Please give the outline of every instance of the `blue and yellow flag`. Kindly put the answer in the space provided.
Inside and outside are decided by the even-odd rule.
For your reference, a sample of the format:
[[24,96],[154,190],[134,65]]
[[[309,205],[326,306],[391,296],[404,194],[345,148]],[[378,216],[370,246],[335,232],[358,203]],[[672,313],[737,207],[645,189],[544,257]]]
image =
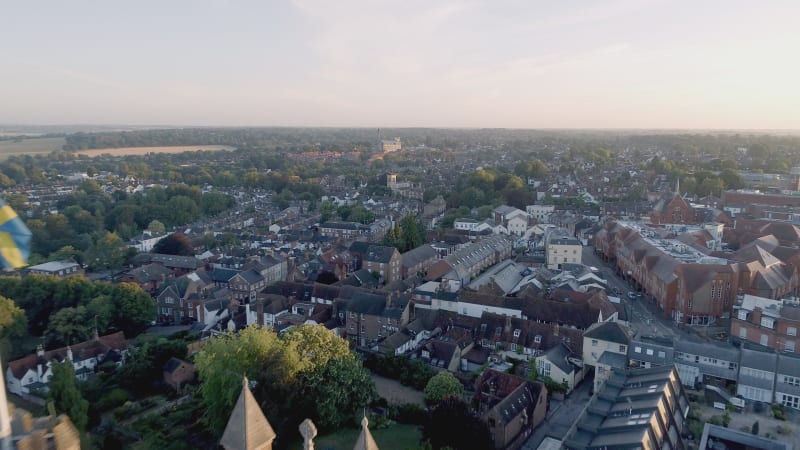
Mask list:
[[18,268],[26,266],[30,250],[31,232],[13,209],[0,200],[0,265],[5,268]]

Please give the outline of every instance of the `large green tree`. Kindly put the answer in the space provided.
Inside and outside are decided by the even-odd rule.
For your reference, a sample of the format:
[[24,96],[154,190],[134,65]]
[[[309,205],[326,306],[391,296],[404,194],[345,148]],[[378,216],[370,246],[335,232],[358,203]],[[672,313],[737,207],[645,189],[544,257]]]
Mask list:
[[280,351],[278,339],[275,333],[258,327],[248,327],[237,334],[227,334],[208,340],[202,350],[195,359],[199,376],[202,381],[200,391],[206,408],[205,419],[211,429],[218,433],[224,429],[241,387],[241,377],[245,375],[252,379],[256,378],[263,365],[271,356]]
[[194,250],[190,240],[185,234],[176,232],[164,237],[155,244],[152,250],[153,253],[167,254],[172,255],[189,256],[194,255]]
[[263,409],[275,428],[284,429],[294,427],[306,416],[311,416],[320,427],[332,427],[346,422],[374,398],[374,384],[360,362],[349,350],[347,342],[332,333],[324,327],[315,325],[302,325],[291,329],[280,338],[271,330],[258,327],[249,327],[238,334],[229,334],[210,340],[195,359],[202,383],[201,392],[206,409],[205,419],[213,430],[220,433],[227,422],[230,412],[239,393],[241,376],[246,375],[257,384],[254,392],[263,405]]
[[0,295],[0,361],[3,361],[9,357],[11,350],[19,345],[19,341],[27,335],[27,318],[24,310],[20,308],[11,300]]
[[58,347],[82,342],[88,340],[92,334],[92,322],[87,309],[83,306],[75,307],[64,307],[51,315],[46,333],[48,347]]
[[67,414],[78,430],[82,432],[84,431],[88,421],[88,403],[82,396],[76,384],[75,372],[72,364],[69,360],[62,363],[53,363],[52,368],[53,375],[49,383],[48,401],[53,401],[56,412]]
[[426,403],[435,404],[446,398],[451,397],[462,398],[464,390],[463,386],[459,380],[454,375],[448,371],[441,371],[432,377],[428,382],[424,390]]

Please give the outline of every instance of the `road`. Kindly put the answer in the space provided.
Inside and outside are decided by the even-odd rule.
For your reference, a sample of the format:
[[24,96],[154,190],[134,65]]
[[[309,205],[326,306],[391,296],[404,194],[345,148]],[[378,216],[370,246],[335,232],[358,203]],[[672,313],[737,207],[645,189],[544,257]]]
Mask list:
[[528,440],[522,447],[523,450],[535,450],[546,437],[552,437],[561,441],[588,403],[591,397],[589,391],[593,384],[592,378],[587,378],[563,401],[552,400],[545,421],[538,426]]
[[649,335],[672,338],[679,333],[672,325],[670,320],[654,313],[646,303],[644,296],[631,299],[627,295],[633,288],[629,283],[617,275],[613,267],[605,263],[594,252],[594,248],[590,246],[584,246],[582,256],[584,265],[596,267],[600,270],[610,289],[617,289],[622,303],[625,307],[631,326],[637,336]]

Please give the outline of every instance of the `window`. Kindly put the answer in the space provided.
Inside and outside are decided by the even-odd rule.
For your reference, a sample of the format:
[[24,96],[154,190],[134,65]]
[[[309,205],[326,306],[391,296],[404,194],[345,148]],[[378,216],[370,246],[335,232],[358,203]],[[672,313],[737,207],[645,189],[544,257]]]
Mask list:
[[513,333],[514,338],[515,337],[519,337],[521,333],[521,330],[519,329],[515,329]]
[[666,356],[666,355],[664,351],[659,351],[658,353],[658,357],[661,358],[665,358]]
[[762,317],[761,320],[761,326],[764,327],[769,328],[773,328],[774,324],[774,320],[772,318],[766,317]]
[[638,346],[636,346],[634,350],[636,354],[637,353],[641,353],[642,351],[642,347]]
[[626,353],[627,351],[627,346],[625,345],[620,345],[619,348],[619,352]]
[[791,336],[795,336],[797,335],[797,331],[796,327],[787,327],[787,335]]
[[747,329],[742,327],[742,328],[739,329],[739,337],[742,339],[747,339]]
[[541,343],[542,339],[542,336],[540,335],[536,335],[534,339],[534,342],[537,343]]
[[788,376],[784,376],[783,379],[783,383],[788,384],[796,386],[800,386],[800,378],[796,377]]
[[795,341],[787,340],[784,345],[785,348],[783,349],[787,352],[794,352],[795,350]]
[[654,352],[653,349],[648,349],[647,348],[646,353],[648,356],[653,356]]
[[593,338],[591,342],[593,347],[599,346],[598,345],[598,340],[594,339]]
[[760,339],[760,345],[764,346],[768,346],[769,342],[769,336],[766,334],[761,334]]

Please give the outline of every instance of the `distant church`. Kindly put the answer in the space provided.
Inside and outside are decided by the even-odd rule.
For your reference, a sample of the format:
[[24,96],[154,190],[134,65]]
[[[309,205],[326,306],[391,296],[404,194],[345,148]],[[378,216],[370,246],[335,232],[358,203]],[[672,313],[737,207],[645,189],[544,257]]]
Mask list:
[[680,193],[680,179],[676,183],[676,187],[673,193],[664,195],[656,203],[650,214],[650,221],[652,225],[669,224],[680,224],[693,225],[699,223],[697,211],[689,205],[689,203],[684,199]]

